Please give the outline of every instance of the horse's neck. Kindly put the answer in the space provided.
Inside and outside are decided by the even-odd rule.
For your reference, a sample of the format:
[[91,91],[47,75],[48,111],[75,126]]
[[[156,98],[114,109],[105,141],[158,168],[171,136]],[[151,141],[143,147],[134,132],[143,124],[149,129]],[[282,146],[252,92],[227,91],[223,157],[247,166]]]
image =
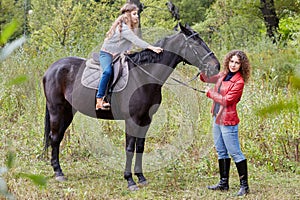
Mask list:
[[168,78],[174,70],[176,68],[177,64],[181,62],[181,60],[179,56],[173,53],[166,51],[164,51],[162,56],[159,62],[148,64],[149,65],[144,68],[149,74],[148,75],[149,79],[153,79],[160,84],[164,84]]
[[161,60],[157,66],[158,66],[157,68],[153,68],[151,73],[158,77],[164,82],[166,81],[176,67],[182,60],[177,54],[168,51],[164,51],[164,53]]

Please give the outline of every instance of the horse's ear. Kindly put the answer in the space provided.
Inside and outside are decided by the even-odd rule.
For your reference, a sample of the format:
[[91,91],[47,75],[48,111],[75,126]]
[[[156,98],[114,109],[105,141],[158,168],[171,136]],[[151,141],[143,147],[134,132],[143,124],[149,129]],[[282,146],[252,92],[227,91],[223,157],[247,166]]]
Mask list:
[[182,32],[185,28],[179,21],[178,25],[179,23],[180,30],[182,30]]
[[180,28],[182,32],[186,35],[190,35],[192,32],[191,33],[190,28],[186,23],[184,27],[180,22],[179,24]]
[[191,28],[187,22],[185,25],[185,27],[186,29],[191,30]]

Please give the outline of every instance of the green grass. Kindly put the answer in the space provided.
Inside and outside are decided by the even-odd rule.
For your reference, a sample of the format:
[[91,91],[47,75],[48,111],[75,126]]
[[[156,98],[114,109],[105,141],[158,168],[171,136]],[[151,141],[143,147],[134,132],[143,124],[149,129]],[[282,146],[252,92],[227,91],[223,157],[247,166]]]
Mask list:
[[[194,162],[184,160],[172,163],[167,167],[163,169],[145,174],[149,181],[149,185],[135,192],[129,192],[126,188],[126,182],[122,177],[122,172],[107,168],[100,159],[91,157],[87,158],[78,155],[72,156],[63,157],[62,167],[65,171],[68,180],[64,182],[59,182],[54,179],[52,175],[52,168],[47,162],[35,159],[18,158],[25,161],[17,160],[16,164],[5,177],[8,183],[10,192],[18,199],[235,199],[234,194],[238,191],[239,187],[237,172],[233,165],[230,175],[230,190],[227,192],[217,192],[206,189],[207,185],[214,184],[219,180],[215,170],[212,174],[207,174],[198,167],[204,162],[201,160]],[[292,173],[272,173],[266,170],[262,167],[256,168],[251,162],[249,165],[249,181],[251,192],[245,199],[299,199],[300,195],[299,186],[299,182],[300,176]],[[29,173],[42,174],[48,179],[46,187],[39,187],[35,185],[29,180],[17,175],[25,171]]]
[[[185,97],[179,96],[173,96],[170,100],[169,95],[173,95],[166,90],[162,107],[157,114],[156,118],[163,116],[169,119],[162,125],[158,122],[153,123],[154,129],[148,133],[152,136],[146,140],[145,159],[145,175],[150,184],[136,192],[131,192],[127,190],[122,170],[125,156],[124,149],[124,133],[121,125],[116,122],[92,119],[79,114],[75,117],[74,122],[67,132],[65,139],[62,143],[61,156],[61,165],[68,180],[64,182],[59,182],[54,179],[52,167],[50,165],[50,157],[42,159],[38,158],[42,152],[44,103],[40,92],[34,92],[36,97],[23,104],[27,112],[18,115],[14,114],[14,120],[7,118],[0,119],[7,124],[1,126],[0,166],[5,166],[6,153],[10,151],[15,154],[13,167],[2,177],[7,181],[9,192],[13,194],[16,199],[159,199],[237,199],[234,195],[239,189],[238,176],[233,161],[230,176],[230,190],[226,192],[217,192],[206,189],[207,185],[215,184],[218,180],[217,160],[210,131],[210,122],[211,118],[209,112],[211,102],[200,94],[187,100],[191,101],[196,100],[199,106],[192,109],[198,109],[197,115],[193,115],[189,120],[194,121],[193,125],[194,129],[192,141],[187,138],[188,144],[187,148],[177,151],[178,155],[173,159],[169,159],[164,166],[154,170],[148,167],[150,154],[158,148],[162,148],[169,144],[174,144],[182,136],[178,134],[178,120],[187,116],[188,107],[176,108],[179,102],[184,102]],[[244,120],[241,130],[241,142],[243,150],[249,160],[249,181],[251,193],[243,199],[299,199],[300,195],[299,188],[299,182],[300,178],[299,169],[290,169],[279,164],[287,163],[288,159],[281,157],[283,161],[276,161],[280,149],[274,149],[274,155],[266,149],[262,149],[266,155],[261,155],[260,149],[262,144],[271,145],[275,143],[276,148],[278,141],[265,141],[261,138],[253,139],[258,136],[250,134],[260,122],[272,128],[276,128],[269,119],[252,121],[254,116],[250,114],[252,112],[248,105],[251,98],[245,98],[241,103],[240,107],[245,113],[241,115]],[[22,173],[39,175],[44,176],[47,180],[46,186],[37,186],[29,179],[21,175]],[[35,108],[31,107],[32,102],[39,102]],[[112,146],[117,152],[111,157]],[[247,90],[252,90],[250,85],[245,93],[252,94]],[[260,134],[267,139],[268,135]],[[168,116],[169,112],[174,113]],[[168,107],[164,107],[167,102]]]

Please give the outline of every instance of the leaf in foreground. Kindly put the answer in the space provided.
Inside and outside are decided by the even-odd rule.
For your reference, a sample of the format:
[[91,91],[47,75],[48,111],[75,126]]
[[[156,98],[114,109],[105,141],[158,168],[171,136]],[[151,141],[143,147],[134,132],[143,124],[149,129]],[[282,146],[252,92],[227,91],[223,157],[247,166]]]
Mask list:
[[44,176],[40,175],[31,174],[21,173],[20,176],[26,178],[30,179],[35,185],[45,187],[47,183],[47,179]]

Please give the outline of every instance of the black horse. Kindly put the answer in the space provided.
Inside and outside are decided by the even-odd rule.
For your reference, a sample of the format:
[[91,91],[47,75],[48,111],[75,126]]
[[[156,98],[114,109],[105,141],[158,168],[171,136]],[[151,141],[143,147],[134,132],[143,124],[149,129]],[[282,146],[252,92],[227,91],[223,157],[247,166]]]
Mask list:
[[188,27],[180,25],[181,31],[165,38],[157,42],[156,46],[160,46],[164,49],[163,53],[157,54],[149,50],[145,50],[132,54],[127,55],[127,59],[129,68],[129,79],[125,88],[121,91],[110,94],[110,101],[112,106],[110,111],[95,111],[95,96],[96,90],[90,89],[83,87],[80,81],[85,66],[86,60],[82,58],[74,57],[63,58],[52,64],[46,72],[43,78],[44,91],[46,98],[45,137],[45,150],[51,145],[52,151],[51,163],[57,180],[65,180],[59,161],[59,148],[65,132],[72,121],[73,117],[77,111],[89,116],[102,119],[121,120],[125,120],[126,132],[126,162],[124,176],[128,183],[128,188],[135,191],[138,187],[133,179],[131,169],[134,152],[136,153],[136,159],[134,169],[134,173],[138,178],[138,183],[142,185],[148,184],[144,176],[142,168],[142,158],[144,150],[145,137],[151,122],[152,116],[157,110],[161,102],[161,90],[163,85],[179,62],[185,62],[198,67],[203,72],[210,76],[219,72],[220,68],[220,63],[216,57],[201,38],[197,32]]

